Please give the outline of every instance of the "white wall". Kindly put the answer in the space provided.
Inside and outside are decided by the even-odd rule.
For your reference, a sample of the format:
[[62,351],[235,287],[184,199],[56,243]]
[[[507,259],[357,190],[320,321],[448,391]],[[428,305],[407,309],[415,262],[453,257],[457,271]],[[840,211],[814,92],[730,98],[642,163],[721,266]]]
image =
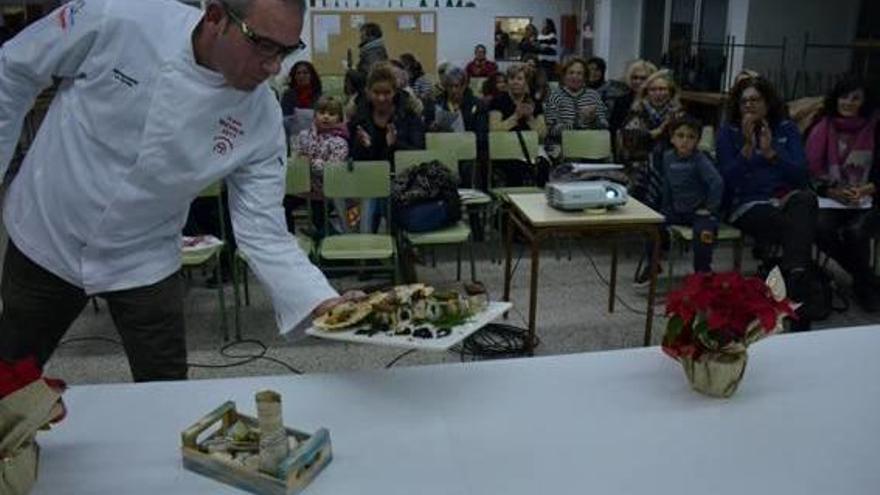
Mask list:
[[595,0],[596,17],[594,54],[606,60],[607,64],[607,78],[612,79],[621,78],[629,62],[639,57],[641,41],[642,13],[642,0]]
[[[557,30],[561,32],[561,15],[576,15],[579,0],[473,0],[479,7],[469,8],[445,8],[446,0],[441,1],[442,8],[435,9],[433,0],[428,1],[429,9],[419,9],[419,0],[404,0],[402,10],[420,10],[437,12],[438,51],[437,62],[446,61],[464,65],[473,58],[473,49],[476,44],[483,44],[488,47],[489,57],[492,57],[494,42],[494,24],[496,16],[532,17],[534,24],[540,29],[545,18],[552,18],[557,25]],[[301,39],[307,40],[311,38],[310,16],[308,14]],[[394,0],[395,10],[401,10],[398,0]],[[309,10],[317,12],[324,9],[316,8]],[[350,11],[361,11],[365,9],[351,9]],[[349,0],[350,5],[354,4],[354,0]],[[309,55],[303,55],[307,60]],[[342,8],[333,10],[347,10]]]
[[[743,43],[747,38],[747,32],[749,17],[750,0],[730,0],[728,6],[727,35],[735,37],[735,43]],[[734,51],[732,66],[732,74],[737,74],[742,70],[744,61],[744,51],[740,49]]]
[[[748,13],[747,39],[749,43],[780,44],[783,36],[788,38],[788,45],[785,66],[789,73],[789,77],[793,77],[793,71],[801,67],[803,41],[805,32],[809,32],[813,43],[848,44],[854,40],[860,8],[860,0],[763,0],[751,2]],[[850,63],[849,53],[845,51],[818,51],[808,59],[808,69],[812,71],[839,72],[848,70]],[[745,51],[743,63],[747,67],[762,71],[779,69],[780,59],[778,52],[751,49]]]

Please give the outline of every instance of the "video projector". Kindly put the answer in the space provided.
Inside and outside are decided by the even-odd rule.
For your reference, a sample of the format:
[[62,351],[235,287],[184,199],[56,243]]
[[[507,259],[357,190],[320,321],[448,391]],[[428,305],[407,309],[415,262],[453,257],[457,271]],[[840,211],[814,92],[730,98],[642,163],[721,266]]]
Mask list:
[[574,211],[599,208],[613,208],[625,205],[628,199],[626,187],[614,182],[602,180],[595,181],[579,181],[559,183],[548,183],[546,187],[546,195],[548,203],[551,207],[565,211]]

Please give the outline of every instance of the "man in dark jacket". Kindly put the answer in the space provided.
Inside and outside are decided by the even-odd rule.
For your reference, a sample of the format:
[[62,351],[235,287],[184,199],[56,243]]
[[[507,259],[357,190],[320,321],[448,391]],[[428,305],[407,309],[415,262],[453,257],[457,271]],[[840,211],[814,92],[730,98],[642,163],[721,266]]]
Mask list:
[[360,53],[357,67],[357,71],[361,73],[366,77],[374,63],[381,61],[388,61],[389,57],[384,43],[383,34],[380,26],[375,23],[364,23],[360,29],[360,34],[361,40],[359,46]]

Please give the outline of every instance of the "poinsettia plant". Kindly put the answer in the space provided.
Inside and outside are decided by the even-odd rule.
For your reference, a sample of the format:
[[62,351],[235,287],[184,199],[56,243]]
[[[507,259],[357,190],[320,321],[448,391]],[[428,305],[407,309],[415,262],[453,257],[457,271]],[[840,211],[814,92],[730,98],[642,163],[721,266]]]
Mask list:
[[691,275],[685,279],[681,287],[668,295],[666,313],[669,319],[662,345],[664,352],[676,359],[686,358],[697,359],[705,353],[742,353],[749,345],[779,330],[784,317],[794,317],[797,306],[786,297],[783,279],[778,269],[773,269],[766,282],[757,278],[745,277],[738,273],[703,273]]

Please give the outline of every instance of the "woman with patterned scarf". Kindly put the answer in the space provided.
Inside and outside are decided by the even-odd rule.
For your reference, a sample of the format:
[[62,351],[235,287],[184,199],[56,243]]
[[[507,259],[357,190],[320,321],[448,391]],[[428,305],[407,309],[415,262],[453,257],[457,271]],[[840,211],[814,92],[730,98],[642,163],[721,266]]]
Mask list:
[[842,208],[820,208],[830,203],[823,201],[820,205],[817,227],[817,245],[853,276],[856,300],[865,312],[875,312],[880,310],[877,279],[870,268],[870,240],[880,234],[880,203],[878,199],[880,176],[880,127],[878,123],[880,115],[868,86],[859,80],[850,78],[839,81],[825,99],[824,116],[812,129],[806,142],[806,153],[812,179],[820,196],[836,201]]
[[655,210],[659,208],[662,189],[662,176],[659,169],[663,152],[669,147],[667,127],[673,119],[682,115],[683,110],[678,98],[678,88],[668,70],[662,70],[651,75],[640,88],[620,135],[618,148],[624,161],[630,163],[629,172],[632,186],[630,190],[631,195]]

